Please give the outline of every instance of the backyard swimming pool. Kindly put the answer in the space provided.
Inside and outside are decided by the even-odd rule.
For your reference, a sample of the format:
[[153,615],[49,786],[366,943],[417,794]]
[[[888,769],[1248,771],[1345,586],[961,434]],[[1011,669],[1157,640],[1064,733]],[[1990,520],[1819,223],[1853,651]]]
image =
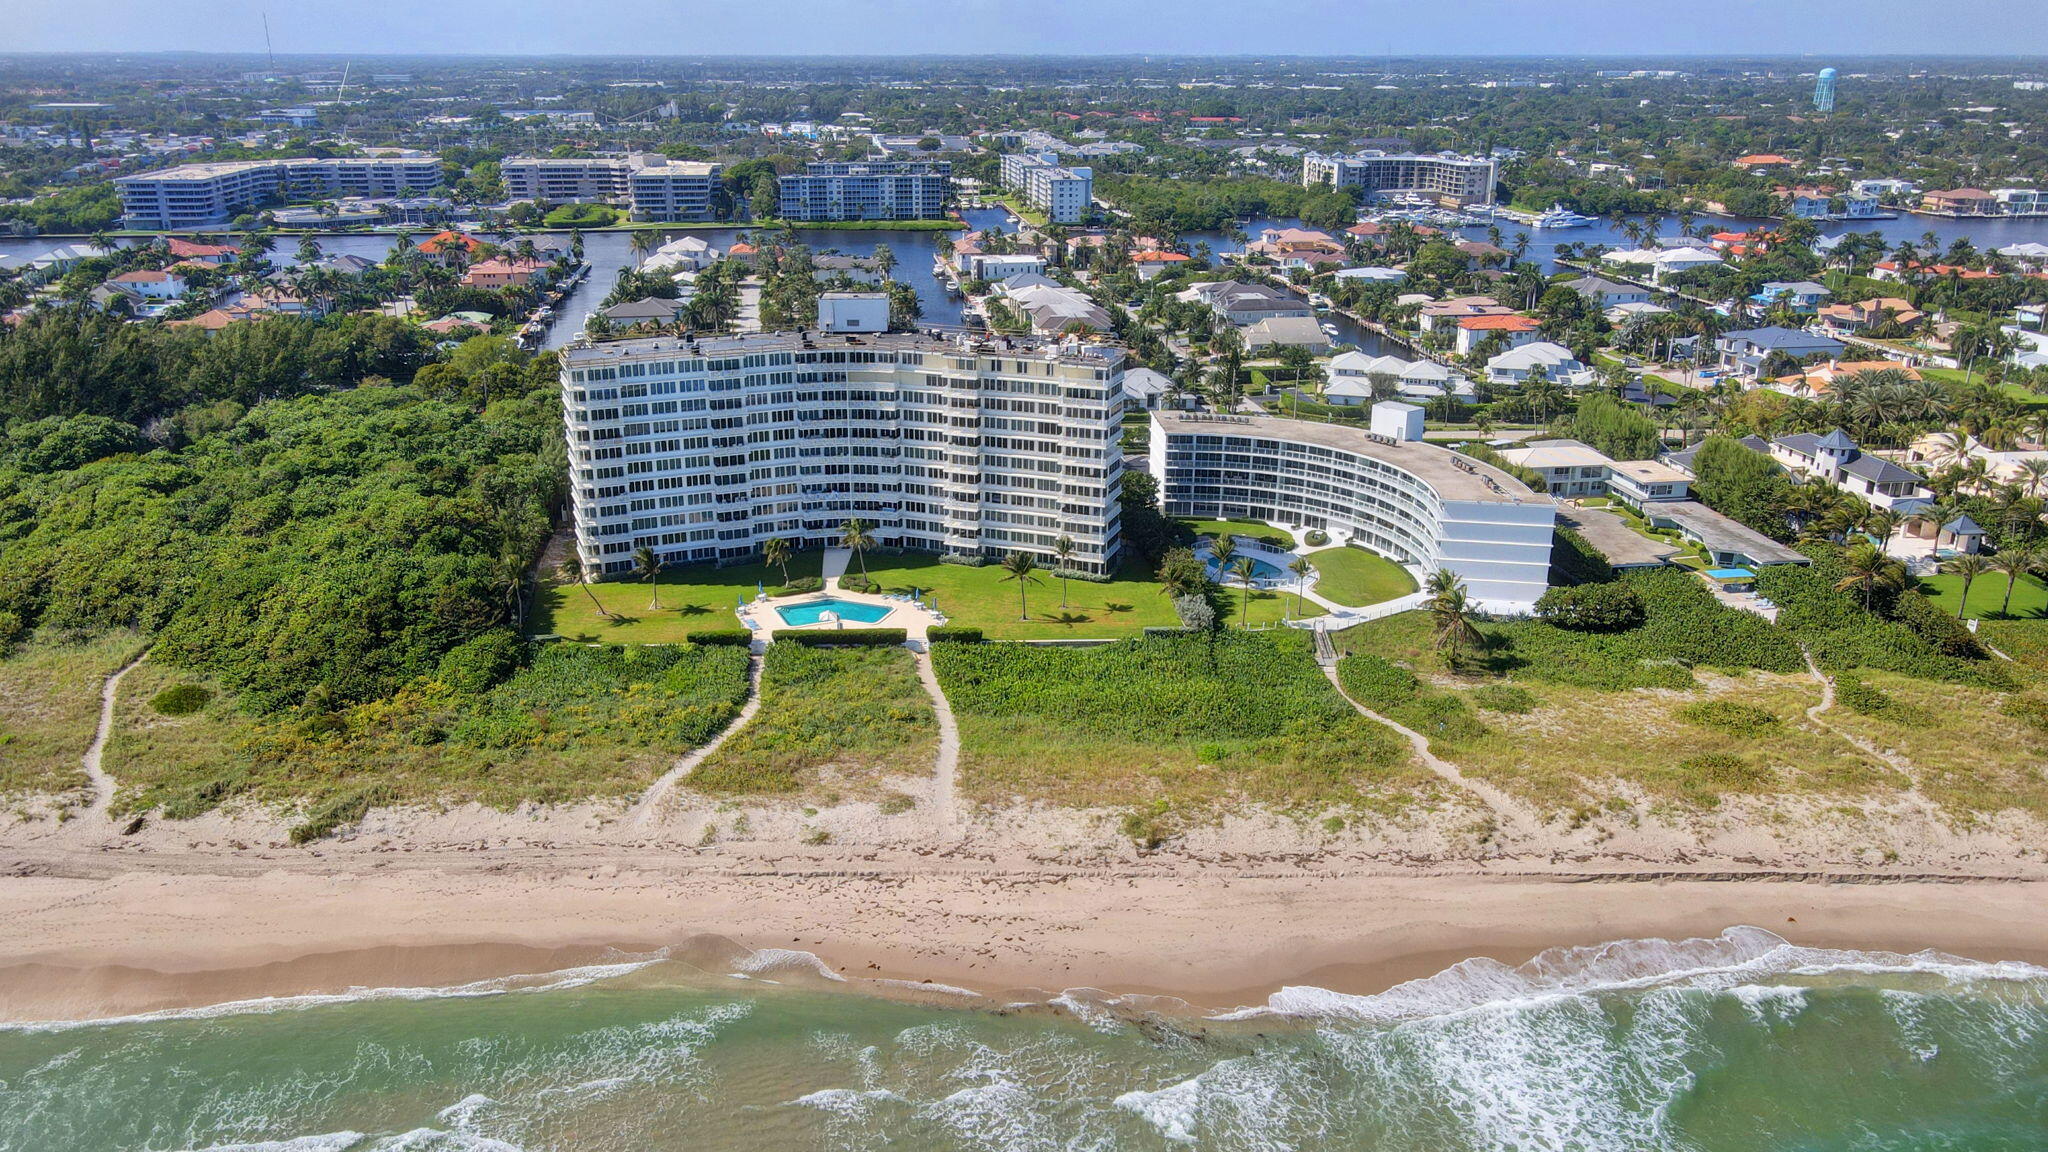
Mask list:
[[828,597],[794,604],[777,606],[775,611],[788,626],[803,626],[819,623],[825,613],[836,613],[840,620],[849,623],[870,624],[882,620],[894,610],[890,606],[858,602]]

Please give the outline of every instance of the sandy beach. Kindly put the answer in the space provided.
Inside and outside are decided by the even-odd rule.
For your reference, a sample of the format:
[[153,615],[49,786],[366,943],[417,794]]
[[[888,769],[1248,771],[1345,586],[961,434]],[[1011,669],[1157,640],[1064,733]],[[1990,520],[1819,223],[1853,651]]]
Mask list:
[[716,973],[750,949],[801,949],[849,979],[931,980],[1008,999],[1041,999],[1073,987],[1176,996],[1203,1010],[1258,1004],[1284,984],[1371,993],[1477,955],[1515,963],[1545,948],[1648,937],[1712,936],[1733,925],[1757,925],[1804,944],[2048,962],[2048,930],[2038,916],[2048,872],[2022,852],[1929,868],[1911,859],[1878,869],[1788,851],[1773,859],[1668,854],[1660,863],[1614,854],[1529,853],[1419,859],[1370,843],[1323,851],[1248,852],[1229,838],[1181,852],[1056,851],[990,839],[811,846],[771,834],[747,843],[693,847],[678,835],[634,838],[587,812],[508,815],[457,812],[410,817],[306,850],[263,839],[264,825],[218,818],[127,837],[78,826],[18,824],[0,846],[0,1020],[74,1019],[360,987],[437,987],[506,974],[541,972],[664,948]]

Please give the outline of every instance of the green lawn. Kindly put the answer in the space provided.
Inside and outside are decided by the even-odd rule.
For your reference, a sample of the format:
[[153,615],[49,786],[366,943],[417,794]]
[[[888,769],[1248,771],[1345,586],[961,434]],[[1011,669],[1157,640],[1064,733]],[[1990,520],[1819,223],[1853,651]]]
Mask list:
[[1280,547],[1291,550],[1296,546],[1291,533],[1284,529],[1255,521],[1219,520],[1199,520],[1185,519],[1178,522],[1186,526],[1198,536],[1216,537],[1227,533],[1236,536],[1247,536],[1273,543]]
[[[640,580],[617,580],[589,584],[587,593],[573,585],[551,585],[541,590],[533,617],[532,631],[537,634],[558,634],[570,640],[622,643],[681,643],[688,631],[744,631],[733,611],[739,596],[751,601],[759,584],[772,596],[783,593],[781,569],[755,564],[720,568],[705,564],[663,570],[657,581],[660,609],[651,609],[648,584]],[[789,566],[791,580],[820,576],[823,552],[799,553]],[[593,604],[592,597],[615,615],[607,621]]]
[[[2001,613],[2000,608],[2006,593],[2005,577],[1998,573],[1987,573],[1976,578],[1971,587],[1966,618],[1989,619],[2007,615],[2019,618],[2048,617],[2048,586],[2038,577],[2024,576],[2014,585],[2008,613]],[[1961,603],[1961,577],[1948,574],[1936,574],[1919,578],[1919,588],[1945,611],[1954,615]]]
[[1416,583],[1407,571],[1392,561],[1359,548],[1337,547],[1313,553],[1308,557],[1319,573],[1314,590],[1320,595],[1339,604],[1354,607],[1361,607],[1397,598],[1417,590]]
[[[1031,618],[1021,621],[1018,588],[995,563],[978,568],[943,564],[927,553],[867,557],[867,570],[891,592],[923,591],[957,625],[981,627],[989,639],[1012,640],[1135,636],[1146,627],[1176,627],[1180,621],[1149,571],[1132,563],[1111,583],[1068,581],[1062,606],[1062,583],[1045,570],[1025,589]],[[664,570],[658,581],[661,608],[650,609],[646,582],[620,580],[590,585],[588,592],[573,585],[552,585],[542,590],[534,615],[533,631],[574,640],[619,643],[679,643],[692,631],[742,631],[733,610],[739,596],[752,601],[758,584],[771,596],[783,593],[781,570],[756,564],[722,568],[694,565]],[[1252,624],[1275,623],[1292,615],[1293,597],[1255,590],[1249,612]],[[789,565],[791,579],[819,576],[823,552],[805,552]],[[1241,624],[1239,588],[1220,590],[1217,607],[1232,625]],[[1229,530],[1287,540],[1284,531],[1255,524],[1233,524]],[[607,621],[592,604],[592,596],[615,614]],[[1309,603],[1302,614],[1319,616],[1323,611]],[[848,571],[860,572],[857,560]]]

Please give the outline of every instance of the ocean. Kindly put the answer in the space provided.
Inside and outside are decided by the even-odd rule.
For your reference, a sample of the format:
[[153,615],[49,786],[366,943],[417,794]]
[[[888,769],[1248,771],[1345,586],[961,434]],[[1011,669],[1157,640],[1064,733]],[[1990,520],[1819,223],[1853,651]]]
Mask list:
[[260,1152],[798,1152],[802,1150],[1104,1150],[1147,1149],[1639,1152],[1646,1149],[1835,1151],[2038,1149],[2048,1145],[2048,969],[2017,963],[1797,947],[1762,929],[1734,928],[1711,940],[1626,942],[1546,953],[1519,967],[1475,959],[1371,997],[1289,987],[1264,1004],[1222,1014],[1080,991],[1005,1005],[929,987],[918,1003],[837,984],[808,953],[759,953],[726,973],[658,955],[444,989],[392,989],[230,1004],[85,1024],[14,1024],[0,1031],[0,1150]]

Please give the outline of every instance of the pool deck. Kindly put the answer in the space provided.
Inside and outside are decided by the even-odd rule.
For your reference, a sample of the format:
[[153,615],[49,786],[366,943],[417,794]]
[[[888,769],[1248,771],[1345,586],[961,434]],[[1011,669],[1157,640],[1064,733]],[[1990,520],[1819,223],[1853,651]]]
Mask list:
[[[922,647],[929,628],[946,622],[943,615],[913,602],[874,594],[854,592],[839,586],[851,555],[846,549],[828,549],[825,559],[825,581],[823,591],[799,595],[758,599],[738,610],[739,619],[759,641],[767,641],[780,631],[817,631],[844,628],[904,628],[908,639]],[[793,625],[783,620],[775,608],[828,598],[888,608],[888,615],[874,622],[826,621],[804,625]]]

